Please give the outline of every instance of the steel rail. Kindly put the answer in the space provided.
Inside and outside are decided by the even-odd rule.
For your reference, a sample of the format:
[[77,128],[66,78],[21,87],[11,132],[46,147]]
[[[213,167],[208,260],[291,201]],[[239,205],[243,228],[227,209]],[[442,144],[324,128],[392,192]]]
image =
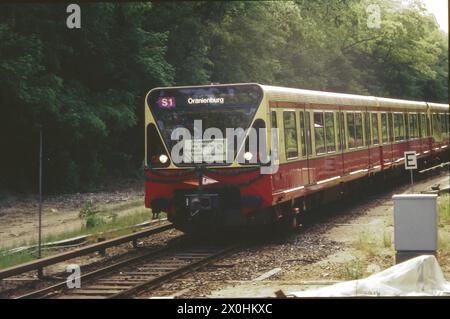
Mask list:
[[[190,242],[187,235],[182,235],[177,242],[149,252],[143,255],[131,258],[91,272],[81,276],[80,279],[83,285],[95,284],[97,280],[108,280],[108,276],[114,277],[115,271],[135,266],[140,266],[142,262],[156,262],[160,259],[170,257],[172,252],[174,255],[183,254],[183,247],[188,252],[184,254],[190,255]],[[144,282],[140,282],[136,283],[130,287],[109,296],[103,296],[100,294],[97,296],[86,296],[86,298],[101,298],[108,299],[127,298],[145,289],[153,289],[164,283],[177,278],[204,266],[226,255],[234,250],[237,246],[228,246],[205,256],[198,260],[198,257],[192,257],[194,261],[180,265],[180,267],[158,275]],[[31,292],[16,298],[17,299],[44,298],[60,297],[71,298],[76,298],[78,295],[72,295],[73,290],[67,288],[66,282],[62,282],[33,292]]]
[[[171,249],[173,249],[172,245],[167,245],[167,246],[153,250],[142,255],[130,258],[105,267],[101,268],[80,276],[80,280],[84,283],[85,281],[89,282],[98,277],[109,274],[111,272],[120,268],[132,265],[140,261],[153,257],[157,257],[165,253]],[[67,289],[67,282],[66,281],[38,290],[25,294],[15,298],[16,299],[20,299],[39,298],[44,297],[49,294],[56,291]],[[184,237],[183,235],[180,237]]]
[[98,251],[102,251],[108,248],[120,245],[121,244],[129,242],[133,242],[140,238],[145,237],[159,233],[173,228],[173,224],[165,224],[165,225],[154,227],[133,233],[134,234],[125,235],[115,238],[96,243],[83,247],[66,252],[32,261],[19,265],[0,270],[0,280],[6,278],[24,273],[29,271],[42,269],[47,266],[57,264],[57,263]]
[[164,274],[128,289],[108,297],[106,299],[113,299],[126,298],[141,291],[145,289],[153,289],[169,281],[191,272],[208,264],[213,261],[223,257],[236,249],[236,246],[232,246],[221,250],[218,252],[204,258],[198,261],[196,261]]

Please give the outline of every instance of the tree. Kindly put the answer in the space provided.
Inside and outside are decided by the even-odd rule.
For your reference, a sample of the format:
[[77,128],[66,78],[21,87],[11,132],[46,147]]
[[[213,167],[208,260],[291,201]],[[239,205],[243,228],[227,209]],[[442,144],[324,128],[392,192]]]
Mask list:
[[[208,84],[212,82],[228,83],[251,82],[318,90],[341,92],[448,103],[448,35],[440,31],[433,17],[428,14],[420,0],[410,1],[408,5],[399,0],[298,0],[294,1],[205,1],[134,3],[87,3],[81,5],[82,29],[68,29],[65,24],[66,4],[0,5],[0,145],[2,152],[0,159],[0,188],[30,191],[36,186],[37,123],[44,126],[45,174],[45,189],[49,191],[74,191],[92,189],[106,176],[130,176],[141,168],[143,156],[143,108],[145,95],[152,87],[161,86]],[[369,5],[378,6],[381,20],[379,28],[368,26]]]

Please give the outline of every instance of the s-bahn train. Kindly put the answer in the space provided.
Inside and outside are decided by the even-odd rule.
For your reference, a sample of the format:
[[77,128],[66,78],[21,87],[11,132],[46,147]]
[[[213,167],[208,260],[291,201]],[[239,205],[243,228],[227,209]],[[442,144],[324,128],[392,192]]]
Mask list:
[[301,214],[316,206],[350,192],[355,185],[377,179],[385,179],[404,169],[404,151],[416,151],[419,169],[449,159],[449,105],[434,103],[287,88],[248,83],[237,84],[155,88],[148,93],[145,99],[145,204],[155,214],[166,212],[169,220],[182,231],[211,230],[227,227],[279,223],[295,227]]

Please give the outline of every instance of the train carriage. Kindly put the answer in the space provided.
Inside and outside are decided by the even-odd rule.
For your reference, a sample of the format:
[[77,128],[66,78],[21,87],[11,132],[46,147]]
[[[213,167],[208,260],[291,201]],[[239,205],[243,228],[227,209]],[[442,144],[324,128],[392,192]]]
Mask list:
[[187,231],[272,223],[281,220],[294,227],[300,214],[346,190],[351,183],[377,177],[388,178],[390,172],[399,171],[404,164],[403,151],[417,151],[420,168],[449,158],[449,104],[441,104],[268,86],[256,84],[230,84],[187,87],[156,88],[150,91],[145,98],[145,170],[146,182],[145,204],[156,214],[162,211],[167,212],[169,218],[179,229]]

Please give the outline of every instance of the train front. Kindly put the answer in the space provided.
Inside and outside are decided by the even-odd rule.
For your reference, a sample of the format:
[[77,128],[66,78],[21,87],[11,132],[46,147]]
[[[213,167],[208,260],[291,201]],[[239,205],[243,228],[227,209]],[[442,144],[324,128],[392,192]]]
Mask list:
[[270,167],[272,165],[269,147],[270,134],[267,134],[267,110],[264,106],[262,88],[256,84],[238,84],[189,87],[157,88],[148,93],[145,103],[145,129],[146,133],[145,172],[145,206],[152,209],[154,215],[163,212],[167,213],[168,218],[178,229],[189,232],[211,230],[265,223],[269,223],[268,215],[262,213],[272,205]]

